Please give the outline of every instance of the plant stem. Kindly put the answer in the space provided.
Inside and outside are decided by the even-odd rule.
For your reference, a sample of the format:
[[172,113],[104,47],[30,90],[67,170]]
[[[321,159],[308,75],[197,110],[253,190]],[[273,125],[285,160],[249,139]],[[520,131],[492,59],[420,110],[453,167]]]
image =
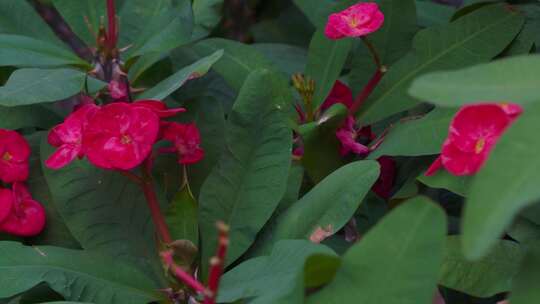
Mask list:
[[361,93],[356,97],[354,102],[352,106],[351,106],[349,110],[349,114],[352,115],[356,113],[364,102],[371,94],[378,84],[382,78],[383,74],[384,76],[384,71],[377,69],[376,71],[368,83],[363,89]]
[[107,0],[107,4],[108,26],[108,32],[107,36],[109,45],[110,50],[116,48],[117,40],[117,26],[116,19],[115,0]]
[[168,269],[172,271],[172,272],[180,281],[184,283],[189,287],[193,289],[197,292],[203,294],[207,298],[208,291],[204,285],[192,276],[186,272],[180,267],[174,263],[173,254],[172,250],[161,252],[161,256],[164,262]]
[[141,186],[145,196],[154,223],[159,237],[163,243],[168,244],[172,243],[172,238],[170,234],[169,230],[164,217],[161,211],[157,197],[154,187],[153,179],[151,171],[151,157],[147,158],[143,165],[143,177]]
[[367,38],[368,37],[362,36],[364,37],[361,37],[362,42],[365,44],[371,54],[375,64],[376,65],[378,70],[380,70],[384,72],[386,69],[382,64],[382,63],[378,54],[374,46]]
[[211,293],[211,297],[205,298],[204,304],[215,304],[219,287],[219,283],[222,275],[227,251],[229,243],[229,227],[222,222],[218,222],[216,226],[218,230],[219,234],[217,251],[215,256],[211,258],[210,263],[211,267],[209,273],[208,286]]

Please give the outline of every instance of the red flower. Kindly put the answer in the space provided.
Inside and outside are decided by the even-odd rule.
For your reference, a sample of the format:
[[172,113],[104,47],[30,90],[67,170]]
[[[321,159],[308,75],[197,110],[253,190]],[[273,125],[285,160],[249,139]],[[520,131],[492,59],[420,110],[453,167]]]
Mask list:
[[179,108],[169,109],[165,103],[161,101],[157,100],[138,100],[140,101],[136,101],[133,105],[139,107],[143,107],[148,109],[152,111],[161,118],[166,118],[174,116],[187,110],[184,108]]
[[519,105],[511,104],[507,104],[483,103],[485,104],[468,105],[460,109],[452,121],[450,127],[449,135],[443,145],[441,153],[439,157],[430,167],[426,173],[427,176],[433,175],[439,168],[443,167],[451,173],[458,176],[474,174],[479,171],[489,156],[490,152],[504,132],[523,110]]
[[28,177],[29,171],[29,157],[31,152],[30,147],[25,139],[15,131],[0,129],[0,180],[6,183],[21,181],[25,181]]
[[357,154],[365,154],[369,153],[369,148],[362,144],[356,141],[359,134],[355,126],[355,121],[352,116],[348,116],[344,126],[337,130],[336,136],[341,143],[340,155],[345,156],[351,152]]
[[320,112],[322,113],[335,104],[340,103],[344,104],[348,108],[352,107],[353,101],[353,95],[351,89],[345,84],[337,79],[329,95],[320,107]]
[[159,130],[159,118],[155,113],[144,107],[133,106],[133,104],[118,102],[103,106],[89,121],[83,135],[83,146],[84,152],[90,162],[98,167],[106,169],[114,169],[129,170],[139,165],[148,157],[157,138]]
[[24,184],[17,182],[13,184],[13,190],[5,189],[0,190],[0,200],[5,202],[10,200],[13,206],[11,211],[7,218],[0,223],[0,231],[18,236],[25,237],[34,236],[40,233],[44,229],[46,221],[46,216],[44,208],[38,202],[33,199]]
[[172,142],[174,146],[168,149],[163,149],[164,152],[176,152],[178,155],[179,163],[188,165],[189,164],[193,164],[204,158],[204,151],[200,146],[201,141],[199,131],[195,124],[181,124],[172,122],[165,124],[164,137],[167,140]]
[[361,37],[376,31],[381,27],[384,21],[384,16],[376,3],[359,3],[352,6],[343,11],[330,15],[325,30],[325,35],[330,39],[335,40],[347,37]]
[[68,116],[63,123],[58,125],[51,130],[48,136],[48,140],[49,144],[58,148],[45,162],[46,166],[52,169],[59,169],[67,165],[77,157],[81,158],[84,156],[82,146],[83,129],[88,125],[88,121],[100,108],[94,104],[86,104]]
[[13,199],[11,191],[7,189],[0,189],[0,223],[2,223],[11,213],[12,208],[13,204]]
[[379,163],[381,170],[380,177],[373,186],[372,189],[378,196],[386,200],[390,199],[391,193],[393,187],[396,174],[396,165],[394,159],[387,156],[383,156],[377,159]]

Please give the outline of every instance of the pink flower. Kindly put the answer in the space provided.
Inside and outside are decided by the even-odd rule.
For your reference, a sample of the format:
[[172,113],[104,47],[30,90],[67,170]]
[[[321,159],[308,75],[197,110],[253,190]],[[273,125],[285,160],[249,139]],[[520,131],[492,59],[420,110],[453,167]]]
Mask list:
[[134,106],[139,107],[143,107],[148,109],[152,111],[161,118],[166,118],[174,116],[187,110],[184,108],[179,108],[169,109],[165,103],[161,101],[157,100],[140,100],[133,103]]
[[133,104],[118,102],[103,106],[89,121],[83,133],[83,150],[89,161],[96,166],[105,169],[112,169],[129,170],[139,165],[148,157],[152,150],[153,145],[157,139],[159,130],[159,118],[154,112],[144,107],[133,106]]
[[484,103],[482,104],[469,105],[461,108],[453,119],[450,125],[449,135],[443,144],[441,154],[437,160],[432,164],[426,173],[427,176],[433,175],[439,169],[443,167],[451,173],[458,176],[467,175],[472,175],[479,171],[489,156],[490,152],[504,132],[521,113],[523,109],[518,105],[510,104]]
[[330,39],[335,40],[347,37],[361,37],[376,31],[381,27],[384,21],[384,16],[376,3],[366,2],[368,3],[359,3],[350,7],[343,11],[336,13],[330,15],[325,30],[325,35]]
[[108,87],[110,94],[113,99],[118,100],[127,98],[128,94],[128,90],[127,86],[125,82],[118,81],[116,80],[112,80],[108,85]]
[[29,145],[25,139],[15,131],[0,129],[0,180],[6,183],[21,181],[25,181],[28,177],[29,171],[29,158],[31,151]]
[[335,104],[340,103],[344,104],[348,108],[352,107],[353,101],[353,95],[351,89],[345,84],[337,79],[329,95],[320,107],[320,112],[322,113]]
[[380,166],[380,174],[379,178],[373,186],[372,189],[378,196],[386,200],[390,198],[392,189],[394,185],[394,182],[396,174],[396,165],[395,160],[387,156],[383,156],[377,159]]
[[341,143],[340,155],[345,156],[351,152],[357,154],[365,154],[369,153],[369,149],[365,146],[357,142],[358,132],[355,126],[355,121],[352,116],[348,116],[344,126],[337,130],[336,136]]
[[188,165],[189,164],[193,164],[204,158],[204,151],[200,146],[201,141],[199,131],[195,124],[181,124],[173,122],[165,124],[164,133],[164,138],[167,140],[173,142],[174,147],[162,150],[165,152],[176,152],[178,155],[179,163]]
[[88,125],[88,121],[100,108],[94,104],[86,104],[68,116],[63,123],[56,126],[51,130],[48,136],[48,140],[49,144],[58,148],[45,162],[46,166],[52,169],[59,169],[67,165],[77,157],[81,158],[84,156],[82,146],[83,129]]
[[37,235],[44,229],[46,221],[46,216],[44,208],[38,202],[33,199],[24,184],[17,182],[13,184],[13,190],[6,189],[2,189],[0,193],[0,201],[5,200],[11,200],[13,205],[11,212],[5,220],[0,223],[0,231],[2,231],[14,235],[24,237],[28,237]]
[[13,197],[11,191],[8,189],[0,189],[0,225],[11,213],[11,212],[13,204]]

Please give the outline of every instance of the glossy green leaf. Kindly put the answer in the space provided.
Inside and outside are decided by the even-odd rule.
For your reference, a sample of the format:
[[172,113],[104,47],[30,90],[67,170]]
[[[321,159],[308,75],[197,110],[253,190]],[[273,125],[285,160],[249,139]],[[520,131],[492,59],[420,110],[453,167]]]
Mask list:
[[28,37],[18,35],[0,34],[0,66],[38,67],[55,67],[69,65],[88,65],[87,63],[65,48],[43,41]]
[[[377,2],[385,17],[383,25],[381,28],[367,37],[376,49],[382,63],[387,66],[391,65],[401,58],[410,50],[413,37],[418,30],[416,12],[415,0],[378,0]],[[355,94],[359,92],[367,83],[377,69],[372,57],[365,45],[361,44],[352,58],[351,67],[351,72],[349,75],[349,84]]]
[[256,235],[275,210],[285,191],[291,156],[292,136],[282,109],[291,99],[283,95],[287,92],[284,84],[274,78],[276,74],[266,71],[256,71],[249,76],[240,93],[227,122],[226,129],[227,147],[219,162],[203,185],[199,199],[199,220],[202,237],[203,262],[207,260],[214,253],[216,242],[215,223],[220,220],[230,225],[230,247],[227,259],[229,263],[235,260],[248,249],[255,239]]
[[536,284],[540,278],[540,243],[536,242],[530,246],[521,266],[520,270],[513,283],[509,301],[513,304],[525,304],[536,303],[540,301],[540,290]]
[[398,207],[376,225],[363,239],[348,250],[343,257],[342,264],[331,283],[319,291],[308,297],[307,303],[339,304],[344,303],[372,304],[377,303],[391,304],[414,303],[430,303],[437,284],[438,267],[442,261],[443,250],[446,231],[446,221],[444,212],[427,199],[423,198],[415,198]]
[[[54,203],[69,229],[84,249],[91,250],[104,253],[116,258],[131,262],[158,282],[161,277],[161,272],[155,247],[154,227],[152,223],[146,201],[141,189],[136,184],[117,172],[99,169],[84,160],[74,162],[60,170],[50,170],[43,165],[44,174],[50,188]],[[41,156],[43,162],[53,151],[44,137],[41,146]]]
[[456,71],[435,73],[426,75],[416,80],[409,91],[415,97],[443,106],[455,106],[482,101],[499,101],[519,103],[523,104],[538,101],[539,97],[537,89],[540,85],[540,80],[537,73],[540,66],[540,55],[514,57]]
[[440,285],[477,297],[485,298],[490,297],[499,293],[508,292],[511,287],[512,281],[518,271],[524,255],[524,249],[519,245],[512,241],[501,240],[495,246],[492,252],[480,260],[473,262],[466,259],[462,254],[460,237],[452,236],[447,239],[442,266],[440,271],[439,282]]
[[420,103],[420,100],[407,95],[407,91],[415,78],[426,73],[444,69],[454,69],[488,61],[502,51],[513,39],[522,27],[523,19],[520,15],[499,5],[492,5],[480,9],[453,22],[448,25],[430,28],[420,31],[415,37],[413,43],[413,49],[404,57],[391,67],[359,113],[359,119],[366,124],[377,121],[389,116],[409,109]]
[[335,82],[339,77],[352,46],[352,39],[331,40],[326,37],[323,30],[318,30],[314,35],[310,44],[308,52],[308,59],[305,74],[315,82],[315,90],[312,102],[315,108],[322,104],[330,92]]
[[465,205],[463,228],[463,239],[465,256],[472,259],[477,259],[488,253],[490,249],[520,210],[537,202],[540,197],[540,189],[537,184],[540,162],[540,158],[537,152],[540,148],[540,137],[536,136],[536,131],[540,125],[540,104],[534,104],[525,109],[521,117],[517,119],[507,132],[496,145],[483,169],[476,175],[470,187],[468,200]]
[[422,183],[432,188],[445,189],[462,196],[467,196],[470,186],[472,179],[471,177],[455,176],[451,174],[447,171],[441,168],[435,175],[430,176],[426,176],[423,174],[418,177],[418,180]]
[[157,286],[143,273],[124,263],[120,260],[84,251],[64,249],[59,247],[39,246],[24,246],[20,243],[10,242],[0,242],[0,270],[3,274],[0,278],[0,298],[9,297],[25,291],[37,285],[42,282],[46,282],[51,288],[69,300],[90,301],[94,303],[112,304],[117,303],[146,303],[160,299],[156,291]]
[[298,278],[304,278],[304,264],[309,257],[315,254],[330,256],[335,256],[335,253],[329,248],[323,245],[316,244],[303,240],[285,240],[277,243],[269,255],[248,260],[237,266],[223,276],[218,301],[221,302],[233,302],[240,299],[251,298],[255,300],[258,298],[275,298],[286,295],[291,292],[295,285]]
[[223,50],[220,50],[207,57],[205,57],[190,65],[182,69],[161,82],[151,89],[138,96],[139,99],[154,99],[163,100],[179,88],[192,77],[201,77],[207,73],[210,69],[223,55]]
[[199,236],[197,216],[197,211],[198,205],[196,200],[190,190],[189,185],[186,184],[181,188],[173,198],[165,213],[166,222],[169,227],[172,236],[174,240],[189,240],[197,247],[199,240]]
[[79,93],[83,90],[86,81],[88,81],[88,86],[97,89],[104,87],[105,83],[93,78],[87,77],[86,73],[77,70],[69,69],[56,69],[52,70],[42,69],[19,69],[14,72],[3,87],[0,87],[0,105],[5,106],[18,106],[41,103],[51,102],[65,99]]
[[448,135],[448,131],[450,123],[457,110],[455,109],[448,109],[436,108],[422,118],[402,121],[394,125],[384,139],[381,145],[373,152],[369,156],[370,159],[376,159],[383,155],[392,156],[417,156],[437,154],[440,153],[442,144]]
[[267,252],[277,241],[285,239],[310,239],[314,234],[317,239],[317,234],[324,233],[333,234],[340,230],[352,217],[368,192],[379,176],[379,165],[374,161],[358,161],[347,165],[339,169],[323,180],[276,219],[276,226],[265,236],[264,247],[259,250],[263,253]]

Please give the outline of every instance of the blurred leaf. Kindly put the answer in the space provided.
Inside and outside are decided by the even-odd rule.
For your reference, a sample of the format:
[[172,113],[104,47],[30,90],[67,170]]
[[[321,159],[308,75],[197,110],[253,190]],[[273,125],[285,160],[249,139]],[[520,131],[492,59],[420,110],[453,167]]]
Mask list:
[[528,251],[522,263],[520,270],[513,283],[509,301],[513,304],[527,304],[540,302],[540,291],[536,283],[540,278],[540,243],[537,242],[528,247]]
[[[102,17],[106,16],[106,1],[98,0],[51,0],[55,7],[60,13],[65,20],[76,35],[84,41],[88,46],[96,46],[96,38],[94,35],[99,32],[100,21]],[[121,28],[120,33],[125,29]]]
[[285,191],[291,157],[292,135],[286,123],[284,114],[281,109],[289,100],[284,84],[275,78],[275,74],[265,71],[256,71],[249,76],[240,93],[227,122],[226,129],[226,137],[227,147],[219,162],[203,185],[199,199],[199,220],[202,237],[202,245],[203,261],[208,261],[216,245],[215,222],[221,220],[230,225],[230,247],[227,259],[228,263],[232,262],[248,249],[255,239],[256,235],[273,213]]
[[[416,14],[415,0],[378,0],[377,2],[385,17],[383,26],[377,31],[367,37],[376,49],[382,63],[387,66],[391,65],[401,58],[410,50],[413,37],[418,30]],[[361,44],[359,48],[354,53],[352,60],[351,73],[349,74],[350,86],[356,95],[367,83],[377,69],[372,57],[365,45]]]
[[205,57],[190,65],[182,69],[161,82],[151,89],[141,94],[137,99],[152,99],[163,100],[179,88],[192,77],[201,77],[209,71],[213,64],[217,62],[223,55],[223,50],[219,50],[209,56]]
[[463,255],[461,251],[461,241],[460,237],[452,236],[447,238],[446,247],[439,277],[439,284],[448,288],[454,289],[472,296],[486,298],[501,293],[509,291],[514,277],[517,273],[524,255],[524,251],[521,246],[514,242],[501,240],[495,246],[490,254],[475,262],[468,261]]
[[535,132],[539,128],[540,104],[533,104],[527,107],[522,115],[509,129],[496,145],[483,169],[476,175],[470,187],[468,200],[465,206],[463,228],[463,242],[465,255],[471,259],[478,259],[487,254],[502,233],[510,224],[519,211],[528,206],[532,205],[540,199],[540,189],[537,184],[540,161],[540,157],[537,152],[540,148],[540,139]]
[[436,108],[422,118],[400,122],[393,126],[385,137],[381,145],[373,152],[369,155],[369,159],[376,159],[384,155],[391,156],[417,156],[437,154],[440,153],[442,144],[448,135],[448,131],[450,123],[457,110],[453,109]]
[[366,124],[377,121],[389,116],[409,109],[417,105],[420,101],[407,95],[407,90],[414,79],[423,74],[437,70],[458,68],[487,61],[497,55],[512,41],[519,31],[523,23],[523,18],[518,14],[507,9],[503,6],[495,5],[482,8],[446,26],[434,27],[420,31],[415,37],[413,43],[413,50],[391,67],[371,96],[360,110],[359,119]]
[[[534,241],[540,240],[540,225],[539,225],[528,219],[523,216],[518,216],[512,225],[506,233],[513,239],[517,240],[521,244],[526,244],[530,243]],[[526,212],[527,210],[523,211]]]
[[335,82],[339,77],[352,46],[352,39],[331,40],[326,37],[323,30],[318,30],[315,33],[310,44],[308,52],[308,59],[305,74],[315,82],[315,90],[312,103],[315,109],[322,104],[330,92]]
[[340,303],[355,303],[362,304],[382,303],[386,304],[403,303],[430,303],[437,284],[437,269],[442,261],[444,242],[446,231],[446,221],[444,212],[427,199],[419,197],[411,200],[398,207],[373,228],[362,240],[351,247],[343,256],[342,263],[333,281],[324,288],[308,297],[307,303],[323,303],[327,304]]
[[104,87],[105,83],[91,77],[87,77],[86,73],[77,70],[69,69],[56,69],[52,70],[42,69],[19,69],[14,72],[3,87],[0,87],[0,105],[5,106],[19,106],[40,103],[52,102],[68,98],[82,91],[87,80],[88,82],[88,87],[98,90]]
[[480,101],[493,101],[510,102],[522,104],[539,101],[538,88],[540,84],[538,73],[540,66],[540,55],[531,55],[529,56],[522,56],[499,60],[491,63],[475,66],[456,71],[432,73],[418,78],[413,84],[410,90],[410,94],[438,105],[452,107]]
[[164,214],[172,236],[173,240],[189,240],[198,248],[199,236],[197,214],[198,205],[196,200],[190,190],[189,185],[185,184],[176,194]]
[[27,246],[14,242],[0,242],[0,270],[3,274],[0,278],[0,298],[12,296],[25,291],[37,285],[42,282],[46,282],[49,286],[68,300],[74,300],[91,301],[97,303],[111,304],[116,303],[147,303],[159,299],[159,295],[154,290],[158,287],[144,274],[116,259],[83,251],[66,249],[58,247],[40,246]]
[[471,177],[455,176],[451,174],[447,171],[441,168],[435,175],[430,176],[426,176],[423,174],[418,177],[418,180],[422,183],[432,188],[441,189],[445,189],[464,197],[467,195],[470,185],[472,179]]
[[192,6],[195,26],[193,35],[195,39],[199,39],[209,35],[213,28],[218,24],[221,19],[222,8],[224,0],[194,0]]
[[292,291],[296,284],[298,278],[304,279],[304,264],[309,257],[315,254],[330,256],[335,256],[335,253],[329,248],[323,245],[316,244],[303,240],[284,240],[275,244],[275,246],[269,256],[263,256],[248,260],[237,266],[223,276],[218,299],[219,302],[233,302],[237,300],[248,298],[256,300],[259,298],[277,298],[286,295]]
[[0,62],[0,66],[36,67],[55,67],[69,65],[79,65],[84,66],[88,64],[70,51],[64,48],[51,43],[24,36],[4,34],[0,34]]

